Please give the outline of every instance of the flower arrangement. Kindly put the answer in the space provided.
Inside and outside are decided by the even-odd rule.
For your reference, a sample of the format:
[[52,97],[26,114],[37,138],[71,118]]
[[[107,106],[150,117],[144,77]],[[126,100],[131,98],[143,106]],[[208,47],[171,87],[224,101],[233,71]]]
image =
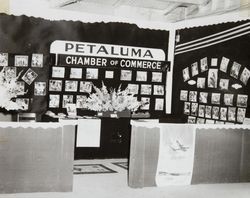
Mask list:
[[1,108],[5,108],[7,110],[17,110],[22,108],[13,100],[13,99],[17,97],[18,94],[20,94],[20,89],[18,85],[17,87],[17,80],[21,74],[21,71],[18,76],[14,77],[15,76],[6,74],[6,71],[4,66],[3,68],[0,72],[0,95],[1,99],[0,102],[0,106]]
[[102,81],[102,87],[100,88],[95,87],[97,86],[92,85],[95,91],[95,93],[90,94],[90,95],[86,101],[86,105],[87,109],[97,111],[104,111],[102,112],[109,111],[115,111],[119,112],[123,111],[128,110],[132,112],[136,111],[139,107],[143,105],[143,103],[139,101],[138,102],[136,97],[134,97],[134,94],[129,93],[128,89],[122,90],[120,85],[118,89],[117,90],[113,89],[108,90]]

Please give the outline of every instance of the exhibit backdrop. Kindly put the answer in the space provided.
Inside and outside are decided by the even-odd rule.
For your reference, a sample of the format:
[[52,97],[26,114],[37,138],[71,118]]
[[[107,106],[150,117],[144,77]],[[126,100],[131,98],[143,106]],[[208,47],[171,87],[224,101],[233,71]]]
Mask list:
[[218,24],[208,26],[177,30],[176,32],[179,38],[175,48],[175,53],[173,85],[173,100],[172,111],[174,114],[187,115],[189,123],[243,123],[245,116],[250,117],[250,103],[249,99],[250,89],[250,58],[248,50],[250,46],[250,20],[244,21]]
[[[119,23],[87,23],[68,21],[51,21],[38,18],[23,16],[17,16],[2,14],[0,16],[0,46],[1,70],[3,67],[6,73],[13,76],[18,76],[18,86],[21,90],[17,100],[26,112],[35,112],[41,114],[47,111],[49,104],[49,95],[50,83],[52,87],[51,90],[54,91],[53,83],[57,83],[52,77],[52,75],[60,75],[61,70],[57,67],[52,67],[58,64],[55,55],[50,53],[50,47],[53,42],[59,40],[64,41],[79,42],[97,44],[120,46],[129,46],[133,48],[147,48],[161,50],[165,56],[162,62],[167,61],[169,32],[160,30],[142,29],[133,24]],[[144,84],[145,97],[154,100],[158,99],[165,102],[165,91],[160,93],[158,98],[154,96],[153,89],[150,94],[146,92],[148,88],[146,85],[150,84],[151,80],[139,84]],[[75,61],[69,64],[75,66],[71,71],[66,70],[66,72],[72,72],[66,78],[71,78],[80,79],[80,69]],[[72,81],[63,82],[63,87],[64,91],[69,92],[74,91],[72,87]],[[150,51],[144,51],[143,56],[146,61],[154,55]],[[125,80],[130,78],[131,72],[126,70],[121,74]],[[109,87],[117,88],[122,81],[108,84]],[[165,76],[157,88],[162,89],[163,84],[165,90]],[[112,78],[112,72],[107,72],[101,77]],[[92,65],[92,69],[89,73],[95,77],[96,70],[92,70],[97,62]],[[83,89],[88,86],[82,81]],[[101,48],[102,53],[106,52],[104,48]],[[152,74],[147,74],[149,78],[151,78]],[[60,105],[64,100],[60,98]],[[101,85],[100,80],[97,84],[97,86]],[[153,66],[157,69],[157,63]],[[164,113],[165,106],[164,102],[163,111]],[[134,72],[131,77],[134,79]],[[78,50],[82,50],[81,45]],[[60,62],[64,59],[61,57]],[[113,54],[117,53],[113,50]],[[138,75],[143,77],[143,74]]]

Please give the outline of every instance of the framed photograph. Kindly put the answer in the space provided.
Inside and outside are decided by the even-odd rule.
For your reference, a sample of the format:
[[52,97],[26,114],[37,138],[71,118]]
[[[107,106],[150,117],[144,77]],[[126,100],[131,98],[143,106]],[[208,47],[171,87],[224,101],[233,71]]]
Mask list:
[[205,124],[205,119],[203,118],[197,118],[197,122],[195,123],[200,124]]
[[86,71],[86,79],[98,79],[98,69],[94,68],[87,68]]
[[148,97],[141,97],[141,101],[145,104],[139,108],[142,110],[149,110],[150,106],[150,98]]
[[193,77],[199,74],[198,65],[198,63],[196,62],[192,64],[191,63],[191,67],[192,77]]
[[82,92],[91,93],[92,91],[92,82],[88,81],[80,81],[80,92]]
[[241,74],[240,79],[243,83],[243,84],[247,85],[248,81],[250,77],[250,70],[249,70],[246,68],[245,67]]
[[49,91],[55,91],[59,92],[62,91],[62,80],[50,80],[49,83]]
[[200,92],[199,97],[199,103],[202,103],[207,104],[208,102],[208,93],[206,92]]
[[162,98],[156,98],[155,101],[155,110],[159,110],[160,111],[164,110],[164,99]]
[[200,62],[200,66],[201,72],[204,72],[208,70],[208,62],[207,57],[205,57],[201,59]]
[[224,105],[230,106],[234,106],[233,105],[234,94],[224,94]]
[[152,72],[152,82],[162,82],[162,73],[160,72]]
[[221,94],[219,93],[212,93],[211,99],[211,103],[214,104],[220,104],[220,100],[221,96],[220,98]]
[[66,80],[65,83],[65,91],[68,92],[77,92],[78,86],[78,81]]
[[218,120],[220,115],[220,108],[217,106],[213,106],[212,109],[212,119],[214,119]]
[[204,78],[198,77],[197,80],[197,88],[205,89],[206,78]]
[[68,103],[65,108],[66,108],[67,113],[69,117],[75,117],[77,114],[76,104],[70,103]]
[[43,54],[32,54],[31,66],[34,67],[43,67]]
[[154,85],[154,95],[164,95],[164,86],[162,85]]
[[225,122],[217,120],[216,119],[215,124],[225,124]]
[[210,106],[206,105],[205,108],[205,117],[207,118],[211,118],[212,116],[212,106]]
[[242,123],[243,123],[245,118],[246,110],[245,108],[238,108],[237,113],[237,122]]
[[228,90],[229,84],[229,79],[220,79],[219,84],[219,88],[222,90]]
[[229,59],[225,57],[222,57],[221,63],[220,66],[220,71],[225,72],[223,73],[227,73],[228,63],[229,65]]
[[87,96],[83,95],[77,95],[76,98],[76,108],[86,108],[86,104]]
[[28,56],[26,55],[15,55],[15,66],[20,67],[28,67]]
[[127,89],[130,94],[138,94],[139,90],[139,85],[137,84],[128,84]]
[[7,67],[2,68],[5,70],[3,70],[5,78],[9,79],[17,77],[16,76],[16,67],[7,66]]
[[8,66],[8,53],[0,53],[0,66]]
[[187,123],[191,124],[195,124],[196,122],[196,117],[192,116],[188,116],[188,118]]
[[46,82],[35,82],[34,87],[34,95],[37,96],[45,96],[46,94]]
[[192,102],[197,102],[197,91],[190,91],[189,94],[189,101]]
[[114,77],[114,71],[105,71],[105,78],[108,79],[113,79]]
[[30,84],[37,78],[38,74],[35,72],[30,68],[29,68],[22,77],[22,81],[23,79],[28,85],[32,85]]
[[228,107],[228,121],[230,121],[235,122],[236,120],[236,107]]
[[16,102],[21,108],[21,110],[25,110],[24,111],[29,109],[29,98],[16,98]]
[[184,69],[183,69],[182,73],[183,71],[183,78],[184,82],[188,81],[190,79],[189,68],[187,67]]
[[56,66],[52,67],[52,77],[55,78],[64,78],[65,76],[65,68],[63,67],[54,67]]
[[238,94],[237,99],[237,106],[242,107],[247,107],[248,95]]
[[221,107],[220,110],[220,120],[227,121],[227,108],[225,107]]
[[191,103],[191,115],[194,116],[198,116],[198,103]]
[[205,105],[199,105],[198,116],[200,117],[204,117],[205,115]]
[[66,108],[67,104],[72,104],[73,102],[73,95],[63,95],[62,108]]
[[208,84],[207,84],[209,88],[217,88],[218,80],[218,69],[209,69],[208,74]]
[[186,90],[181,90],[180,93],[180,100],[183,101],[187,101],[188,99],[188,91]]
[[148,84],[142,84],[141,87],[141,94],[146,95],[151,95],[152,93],[152,86]]
[[184,114],[189,115],[190,115],[190,113],[191,103],[189,102],[184,102]]
[[132,79],[132,70],[121,70],[121,74],[120,79],[122,81],[131,81]]
[[216,58],[211,58],[211,66],[213,67],[217,67],[218,63],[218,59]]
[[147,81],[147,72],[145,71],[137,71],[136,76],[136,81],[145,81],[143,82]]
[[17,95],[24,95],[25,91],[25,82],[21,81],[17,81],[16,83],[18,91]]
[[215,122],[215,120],[207,119],[206,119],[205,123],[208,124],[214,124]]
[[70,71],[70,78],[73,79],[82,79],[82,68],[71,68]]
[[59,108],[60,100],[60,95],[50,94],[49,97],[49,107],[52,108]]
[[234,61],[230,71],[230,76],[232,76],[234,78],[238,79],[239,73],[241,66],[239,63],[235,62]]

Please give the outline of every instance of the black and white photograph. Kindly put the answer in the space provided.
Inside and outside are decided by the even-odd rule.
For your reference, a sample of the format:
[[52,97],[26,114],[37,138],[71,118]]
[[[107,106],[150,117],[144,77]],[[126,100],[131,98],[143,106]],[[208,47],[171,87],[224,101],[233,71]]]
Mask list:
[[189,91],[189,101],[192,102],[197,102],[197,91]]
[[229,61],[230,61],[228,58],[224,57],[223,56],[221,62],[220,67],[220,71],[225,72],[223,73],[227,73]]
[[180,100],[183,101],[187,101],[188,99],[188,91],[186,90],[181,90],[180,93]]
[[227,108],[225,107],[221,107],[220,110],[220,120],[227,121]]
[[53,66],[52,69],[52,78],[64,78],[65,76],[65,68],[63,67],[59,67]]
[[147,72],[145,71],[137,71],[136,74],[136,81],[141,82],[139,81],[143,82],[147,81]]
[[155,110],[160,111],[164,110],[164,99],[162,98],[156,98],[155,101]]
[[142,84],[141,87],[141,94],[144,95],[151,95],[152,93],[152,85],[148,84]]
[[205,124],[205,119],[203,118],[197,118],[197,119],[196,123],[199,124]]
[[198,103],[191,103],[191,115],[194,116],[198,116]]
[[199,103],[207,104],[208,102],[208,93],[206,92],[200,92],[199,95]]
[[212,116],[212,106],[206,105],[205,108],[205,118],[211,118]]
[[152,82],[162,82],[162,72],[152,72]]
[[188,116],[188,121],[186,121],[190,124],[195,124],[196,122],[196,117],[192,116]]
[[199,105],[198,116],[200,117],[204,117],[205,115],[205,105]]
[[65,91],[68,92],[77,92],[78,86],[78,81],[66,80],[65,83]]
[[60,92],[62,91],[62,80],[50,80],[49,83],[49,91],[53,91]]
[[235,62],[234,61],[230,71],[230,76],[232,76],[234,78],[238,79],[239,74],[241,66],[239,63]]
[[24,110],[25,111],[29,109],[29,105],[30,101],[29,98],[17,98],[16,100],[16,104],[17,103],[19,107],[21,107],[20,111],[21,110]]
[[98,79],[98,69],[94,68],[87,68],[86,71],[86,79]]
[[22,81],[23,80],[29,85],[31,85],[33,81],[37,78],[38,74],[30,68],[29,68],[22,77]]
[[197,80],[197,88],[204,89],[205,89],[206,79],[207,78],[198,77]]
[[192,64],[191,63],[191,67],[192,77],[193,77],[199,74],[198,65],[198,63],[196,62]]
[[204,72],[208,70],[208,62],[207,57],[205,57],[201,59],[200,62],[200,68],[201,72]]
[[0,66],[8,66],[8,53],[0,53]]
[[246,113],[246,109],[244,108],[238,108],[237,111],[237,122],[242,123],[244,122],[245,117]]
[[11,79],[15,78],[17,74],[16,69],[16,67],[8,66],[3,68],[5,78],[10,80]]
[[150,98],[148,97],[141,97],[141,101],[145,104],[139,108],[142,110],[149,110],[150,106]]
[[32,54],[31,65],[33,67],[41,67],[39,68],[43,67],[43,54]]
[[26,55],[15,55],[15,66],[20,67],[28,67],[28,58],[30,58]]
[[92,82],[90,81],[80,81],[80,89],[79,87],[80,91],[81,92],[91,93],[92,91]]
[[128,93],[133,94],[138,94],[139,89],[139,85],[137,84],[128,84],[127,88],[128,92]]
[[215,120],[210,119],[206,119],[205,123],[208,124],[214,124],[215,122]]
[[16,84],[18,91],[17,90],[17,95],[24,95],[25,91],[25,82],[21,81],[17,81]]
[[183,68],[182,75],[183,73],[183,78],[184,82],[188,81],[190,78],[189,69],[187,66],[184,70]]
[[62,103],[62,107],[65,108],[66,108],[67,104],[70,104],[68,103],[72,104],[73,102],[73,95],[63,95]]
[[218,65],[218,58],[211,58],[211,67],[217,67]]
[[250,77],[250,70],[246,68],[245,67],[241,74],[240,79],[243,83],[245,85],[247,85],[248,81]]
[[73,79],[81,79],[82,77],[82,68],[71,68],[70,71],[70,78]]
[[220,79],[219,84],[219,88],[222,90],[228,90],[229,84],[229,79]]
[[189,115],[190,115],[190,113],[191,103],[189,102],[184,102],[184,109],[183,110],[184,114]]
[[224,94],[224,105],[229,106],[233,106],[234,96],[234,94]]
[[37,96],[45,96],[46,94],[46,82],[35,82],[34,85],[34,95]]
[[218,69],[209,69],[208,74],[208,79],[207,86],[210,88],[217,88],[218,82]]
[[218,120],[220,116],[220,108],[217,106],[213,106],[212,109],[212,119]]
[[76,108],[86,108],[86,104],[87,96],[85,95],[77,95],[76,98]]
[[132,79],[132,70],[121,70],[121,74],[120,79],[122,81],[131,81]]
[[211,103],[214,104],[220,104],[220,102],[221,94],[219,93],[212,93],[211,98]]
[[77,113],[76,104],[72,103],[67,103],[65,107],[68,115],[70,117],[76,117],[77,115]]
[[237,97],[237,106],[240,107],[247,107],[248,95],[240,94],[238,94]]
[[60,95],[52,94],[50,94],[49,97],[49,107],[52,108],[59,108],[60,102]]
[[235,122],[236,120],[236,107],[228,107],[228,121],[230,121]]
[[164,86],[162,85],[154,85],[153,90],[154,90],[153,94],[156,95],[164,95]]
[[113,79],[114,77],[114,71],[105,71],[105,78],[108,79]]

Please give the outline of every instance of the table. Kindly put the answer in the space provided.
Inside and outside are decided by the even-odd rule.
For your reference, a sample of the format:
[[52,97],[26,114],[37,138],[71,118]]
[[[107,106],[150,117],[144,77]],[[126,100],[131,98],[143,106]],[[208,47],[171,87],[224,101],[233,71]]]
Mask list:
[[242,182],[250,182],[250,125],[212,125],[208,124],[204,125],[186,124],[170,124],[153,122],[137,121],[131,120],[132,127],[130,151],[129,170],[129,186],[134,188],[150,186],[183,185],[206,183],[219,183]]

